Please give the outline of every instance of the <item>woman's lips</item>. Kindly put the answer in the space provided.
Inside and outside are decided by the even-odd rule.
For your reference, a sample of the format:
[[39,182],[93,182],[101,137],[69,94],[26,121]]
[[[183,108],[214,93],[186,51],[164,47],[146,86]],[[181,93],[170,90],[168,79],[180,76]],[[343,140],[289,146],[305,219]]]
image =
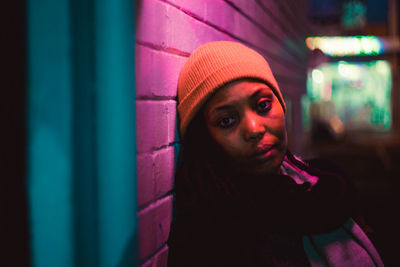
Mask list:
[[263,161],[267,160],[271,157],[275,150],[275,145],[264,145],[266,146],[258,147],[256,150],[253,154],[251,154],[249,158],[254,160]]

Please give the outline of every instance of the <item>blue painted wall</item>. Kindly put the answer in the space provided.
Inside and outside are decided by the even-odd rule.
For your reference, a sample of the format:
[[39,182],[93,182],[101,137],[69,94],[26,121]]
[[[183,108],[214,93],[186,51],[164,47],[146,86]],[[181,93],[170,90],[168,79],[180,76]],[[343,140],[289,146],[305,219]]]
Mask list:
[[72,109],[74,104],[72,99],[71,48],[69,7],[67,1],[32,0],[28,2],[28,94],[28,115],[28,175],[27,179],[30,220],[31,246],[33,266],[73,266],[74,252],[72,245],[73,240],[72,173],[73,164],[72,151]]
[[136,250],[136,193],[136,180],[131,178],[135,175],[136,146],[134,105],[135,101],[135,92],[132,88],[135,76],[134,67],[134,38],[133,1],[119,0],[98,0],[95,7],[96,67],[95,75],[97,94],[97,131],[99,199],[99,243],[99,258],[102,266],[129,266],[131,254]]
[[137,225],[136,214],[136,174],[134,60],[134,12],[133,1],[121,0],[75,0],[69,1],[27,0],[28,55],[28,89],[27,110],[28,126],[27,187],[29,204],[30,242],[32,257],[32,266],[135,266],[137,249],[136,242]]

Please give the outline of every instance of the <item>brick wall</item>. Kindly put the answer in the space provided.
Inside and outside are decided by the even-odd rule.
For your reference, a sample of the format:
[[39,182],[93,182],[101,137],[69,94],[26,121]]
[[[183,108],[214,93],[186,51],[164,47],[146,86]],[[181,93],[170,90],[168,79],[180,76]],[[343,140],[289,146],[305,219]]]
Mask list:
[[307,54],[303,39],[307,32],[306,16],[307,0],[270,0],[200,0],[196,1],[182,0],[142,0],[137,2],[136,70],[137,88],[137,144],[139,224],[139,257],[142,266],[166,266],[168,249],[166,245],[171,218],[173,197],[171,191],[173,186],[175,153],[179,143],[176,124],[176,91],[178,75],[186,59],[195,48],[204,43],[217,40],[232,40],[241,42],[258,51],[266,57],[275,75],[289,107],[288,120],[289,144],[294,151],[300,151],[302,136],[300,96],[305,93],[306,65]]

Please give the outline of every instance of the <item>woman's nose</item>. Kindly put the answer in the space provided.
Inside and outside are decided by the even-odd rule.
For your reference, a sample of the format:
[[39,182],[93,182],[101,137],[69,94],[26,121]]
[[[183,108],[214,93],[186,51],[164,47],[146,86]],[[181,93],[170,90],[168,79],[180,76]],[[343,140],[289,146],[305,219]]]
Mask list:
[[242,126],[243,136],[246,141],[255,142],[255,141],[259,141],[264,135],[266,131],[266,130],[259,115],[257,114],[253,114],[249,113],[243,118],[242,122]]

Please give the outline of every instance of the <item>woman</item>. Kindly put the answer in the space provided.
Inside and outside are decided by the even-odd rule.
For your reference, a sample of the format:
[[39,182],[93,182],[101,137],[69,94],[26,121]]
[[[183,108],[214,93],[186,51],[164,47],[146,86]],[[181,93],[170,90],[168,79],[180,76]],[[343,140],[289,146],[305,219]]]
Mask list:
[[351,218],[355,213],[355,191],[351,183],[334,168],[322,161],[304,162],[291,154],[287,147],[287,138],[285,124],[285,103],[277,83],[268,64],[262,56],[244,45],[234,42],[221,41],[203,44],[190,56],[181,72],[178,83],[178,108],[182,148],[175,179],[176,212],[168,240],[169,252],[168,266],[383,266],[379,256],[372,244],[362,230]]

